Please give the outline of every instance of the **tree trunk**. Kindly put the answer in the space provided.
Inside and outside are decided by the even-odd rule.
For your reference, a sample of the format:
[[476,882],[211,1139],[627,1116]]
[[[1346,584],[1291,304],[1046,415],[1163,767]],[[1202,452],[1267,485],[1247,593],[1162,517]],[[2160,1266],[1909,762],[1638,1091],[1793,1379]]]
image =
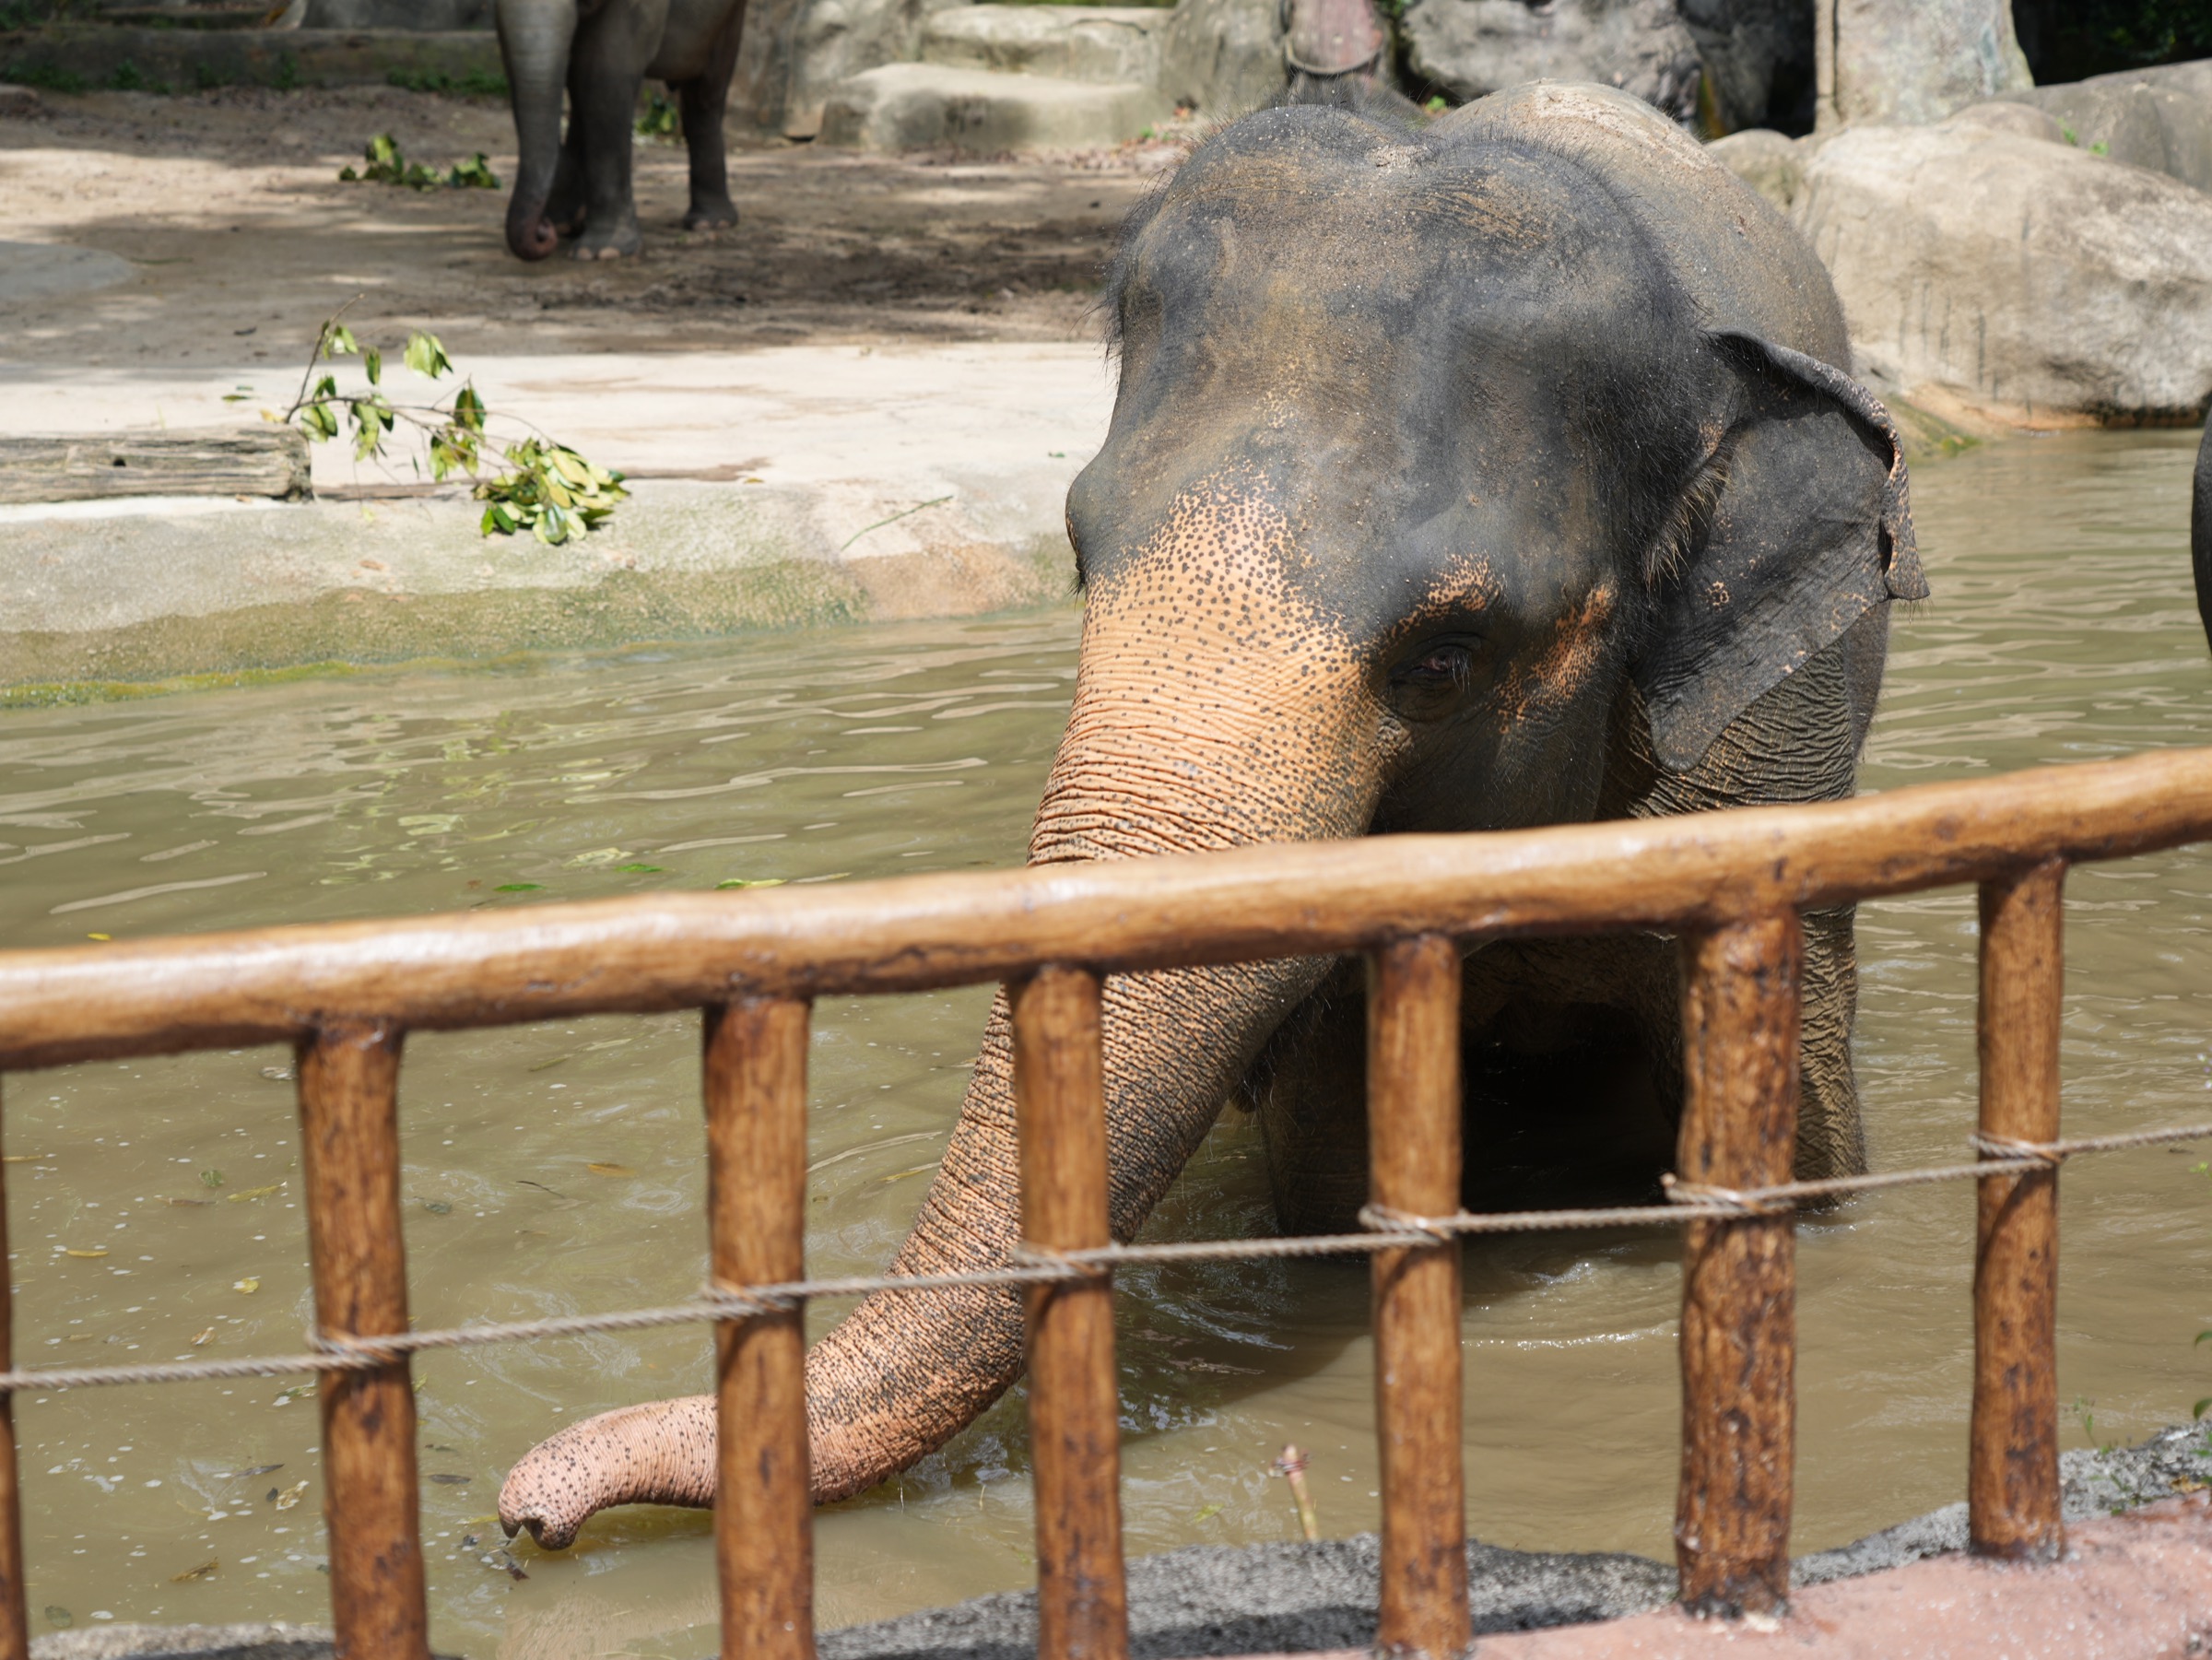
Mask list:
[[1959,108],[2033,85],[2026,59],[2016,38],[2009,0],[1817,0],[1817,131],[1828,132],[1860,124],[1924,124],[1941,120]]

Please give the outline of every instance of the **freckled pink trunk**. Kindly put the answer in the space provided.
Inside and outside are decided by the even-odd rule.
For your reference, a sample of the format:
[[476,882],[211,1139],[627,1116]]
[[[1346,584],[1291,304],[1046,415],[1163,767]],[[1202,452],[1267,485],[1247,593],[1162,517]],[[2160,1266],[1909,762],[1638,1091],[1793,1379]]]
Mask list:
[[[1376,800],[1375,767],[1358,741],[1369,705],[1357,680],[1282,650],[1305,619],[1241,590],[1220,595],[1218,608],[1183,587],[1172,618],[1148,608],[1142,571],[1090,601],[1075,708],[1032,834],[1031,863],[1116,857],[1358,834]],[[814,1495],[821,1502],[861,1492],[943,1444],[994,1400],[1021,1371],[1022,1321],[1018,1290],[966,1288],[868,1298],[809,1351],[807,1375]],[[1207,1133],[1221,1105],[1281,1019],[1320,982],[1326,961],[1304,960],[1116,977],[1108,982],[1104,1014],[1112,1225],[1117,1238],[1130,1239]],[[534,1450],[511,1474],[500,1501],[501,1519],[559,1547],[591,1512],[617,1502],[711,1503],[713,1482],[712,1400],[707,1395],[605,1415],[572,1426]],[[994,1004],[959,1123],[893,1272],[921,1274],[1003,1265],[1020,1236],[1009,1022],[1003,993]]]

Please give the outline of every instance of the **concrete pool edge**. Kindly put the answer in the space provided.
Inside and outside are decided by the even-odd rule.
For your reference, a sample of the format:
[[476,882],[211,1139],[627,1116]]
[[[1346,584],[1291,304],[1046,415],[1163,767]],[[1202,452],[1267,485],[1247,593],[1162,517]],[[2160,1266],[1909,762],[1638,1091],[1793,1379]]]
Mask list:
[[830,544],[813,492],[647,481],[607,527],[559,547],[478,534],[477,505],[465,500],[331,500],[216,512],[136,503],[129,513],[18,519],[0,524],[0,587],[18,597],[0,639],[0,706],[93,700],[242,678],[425,660],[493,660],[521,652],[704,640],[752,631],[839,623],[980,615],[1050,605],[1071,595],[1073,560],[1053,514],[1032,502],[925,503],[871,531],[866,548]]
[[[1365,1648],[1372,1642],[1379,1547],[1374,1535],[1320,1543],[1189,1548],[1131,1560],[1129,1572],[1133,1660],[1181,1660],[1279,1653],[1327,1654]],[[1573,1626],[1650,1614],[1670,1603],[1676,1590],[1673,1566],[1619,1553],[1526,1552],[1470,1544],[1470,1592],[1478,1636]],[[818,1648],[823,1660],[1023,1660],[1035,1653],[1035,1594],[1018,1591],[823,1633]],[[2185,1424],[2160,1430],[2135,1447],[2069,1452],[2062,1459],[2068,1522],[2080,1522],[2170,1499],[2181,1484],[2212,1485],[2212,1430]],[[1964,1549],[1967,1507],[1960,1501],[1846,1545],[1795,1559],[1793,1583],[1803,1588],[1872,1575]]]

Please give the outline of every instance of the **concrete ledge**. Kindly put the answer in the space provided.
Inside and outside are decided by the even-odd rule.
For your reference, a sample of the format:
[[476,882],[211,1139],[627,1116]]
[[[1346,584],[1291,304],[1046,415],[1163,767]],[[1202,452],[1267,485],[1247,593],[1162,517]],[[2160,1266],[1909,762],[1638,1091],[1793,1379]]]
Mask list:
[[939,65],[1050,77],[1088,83],[1150,85],[1159,80],[1160,43],[1172,11],[1165,7],[1121,7],[1042,5],[977,4],[950,6],[930,13],[923,25],[921,53],[924,62]]
[[[1110,385],[1095,346],[772,348],[762,352],[474,359],[468,366],[497,418],[522,414],[597,461],[630,474],[632,495],[600,530],[550,548],[527,536],[485,538],[465,486],[416,487],[404,452],[389,469],[354,468],[343,443],[313,450],[317,500],[305,503],[157,497],[0,510],[0,701],[54,701],[300,669],[715,637],[749,630],[991,612],[1065,600],[1074,569],[1064,529],[1065,492],[1104,430]],[[64,418],[82,430],[137,434],[157,409],[174,426],[238,416],[220,397],[238,381],[288,392],[292,372],[218,366],[168,377],[0,367],[0,435],[55,430]]]
[[164,500],[134,516],[0,524],[0,587],[15,596],[0,637],[0,705],[72,700],[317,666],[502,656],[524,651],[711,638],[746,630],[913,617],[976,614],[1046,604],[1069,594],[1072,559],[1059,533],[989,535],[945,504],[876,556],[825,559],[810,493],[647,482],[606,528],[560,547],[478,534],[479,508],[465,499],[345,501],[186,514]]
[[1008,74],[932,64],[892,64],[852,77],[832,88],[825,107],[819,140],[824,144],[885,151],[947,147],[985,154],[1033,148],[1109,146],[1131,140],[1171,113],[1163,97],[1147,86],[1130,84],[1098,85],[1038,75]]

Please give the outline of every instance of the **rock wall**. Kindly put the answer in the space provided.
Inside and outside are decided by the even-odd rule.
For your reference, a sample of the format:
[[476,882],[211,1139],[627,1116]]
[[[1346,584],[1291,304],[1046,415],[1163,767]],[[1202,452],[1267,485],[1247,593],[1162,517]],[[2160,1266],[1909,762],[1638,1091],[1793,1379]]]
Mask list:
[[1211,121],[1224,121],[1263,106],[1280,95],[1286,86],[1280,7],[1276,0],[1179,0],[1168,25],[1162,46],[1160,90],[1177,104],[1188,105]]
[[1816,28],[1816,44],[1832,43],[1828,68],[1829,89],[1818,101],[1818,123],[1821,128],[1865,124],[1924,124],[1938,121],[1967,105],[2030,87],[2032,79],[2014,33],[2009,0],[1818,0],[1821,19],[1832,18],[1832,29]]
[[2088,80],[2012,92],[2007,100],[2042,110],[2058,123],[2063,138],[2112,159],[2161,172],[2212,192],[2212,62],[2195,62],[2094,77]]
[[1543,78],[1600,82],[1627,91],[1683,120],[1695,112],[1700,68],[1697,45],[1674,0],[1408,0],[1400,24],[1411,75],[1466,101],[1523,81]]
[[1943,414],[1955,409],[2033,427],[2101,421],[2194,422],[2212,401],[2212,196],[2177,179],[1983,120],[1972,109],[1939,126],[1861,126],[1827,140],[1806,161],[1791,213],[1831,273],[1845,310],[1860,373]]

